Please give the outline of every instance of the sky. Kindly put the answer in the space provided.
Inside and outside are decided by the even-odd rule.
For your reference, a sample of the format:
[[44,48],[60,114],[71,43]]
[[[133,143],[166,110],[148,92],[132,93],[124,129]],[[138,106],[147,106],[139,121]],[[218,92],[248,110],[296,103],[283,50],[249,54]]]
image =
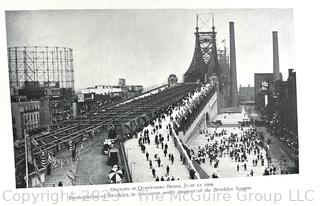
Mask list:
[[194,49],[195,39],[194,34],[195,30],[196,14],[204,14],[213,13],[217,36],[217,45],[219,49],[224,47],[222,40],[226,40],[226,46],[229,47],[229,21],[235,21],[235,31],[237,74],[238,85],[254,85],[254,73],[272,72],[272,31],[278,31],[280,70],[286,80],[289,67],[295,69],[293,14],[291,9],[221,9],[215,10],[158,9],[156,10],[68,10],[6,11],[6,18],[7,40],[8,47],[23,46],[49,46],[68,47],[73,49],[75,86],[76,90],[87,87],[101,84],[110,85],[116,85],[119,78],[125,78],[127,84],[137,84],[148,87],[166,82],[169,74],[176,74],[181,83],[182,76],[187,70],[191,62]]

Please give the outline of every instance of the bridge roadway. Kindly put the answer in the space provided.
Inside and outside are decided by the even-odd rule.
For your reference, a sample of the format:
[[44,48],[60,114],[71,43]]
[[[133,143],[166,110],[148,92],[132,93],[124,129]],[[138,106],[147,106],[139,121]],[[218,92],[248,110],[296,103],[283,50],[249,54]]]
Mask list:
[[[127,103],[101,106],[97,112],[91,113],[84,117],[77,117],[56,124],[52,126],[53,130],[47,134],[39,136],[32,137],[31,146],[32,152],[36,155],[43,151],[55,151],[58,145],[71,140],[76,141],[81,141],[83,137],[88,137],[93,133],[91,132],[98,129],[107,130],[110,125],[114,126],[119,133],[125,129],[127,131],[132,132],[156,116],[158,112],[167,108],[168,106],[177,102],[184,98],[190,92],[194,90],[201,85],[193,84],[180,84],[174,87],[167,88],[162,91],[155,94],[131,101]],[[23,163],[25,158],[24,145],[19,146],[21,147],[15,149],[16,168]]]

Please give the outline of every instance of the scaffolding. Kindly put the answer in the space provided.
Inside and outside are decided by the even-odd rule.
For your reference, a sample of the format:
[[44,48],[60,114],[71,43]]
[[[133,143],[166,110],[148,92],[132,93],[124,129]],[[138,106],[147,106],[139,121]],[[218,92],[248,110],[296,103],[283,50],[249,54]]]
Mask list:
[[8,61],[9,71],[10,89],[13,89],[13,91],[17,91],[24,88],[27,83],[33,83],[38,86],[47,88],[48,87],[71,88],[74,92],[74,79],[73,56],[71,48],[59,47],[37,46],[26,46],[22,47],[12,47],[8,48]]

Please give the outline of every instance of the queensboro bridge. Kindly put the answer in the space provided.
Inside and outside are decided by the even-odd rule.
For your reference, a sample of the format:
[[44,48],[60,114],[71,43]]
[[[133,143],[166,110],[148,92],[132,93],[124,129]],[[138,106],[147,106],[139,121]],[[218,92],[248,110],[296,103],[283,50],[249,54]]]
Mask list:
[[214,24],[214,18],[212,14],[208,15],[198,15],[196,16],[195,41],[195,47],[193,56],[191,64],[186,72],[183,77],[185,83],[194,82],[206,82],[215,77],[219,77],[221,74],[218,60],[216,42],[216,34]]

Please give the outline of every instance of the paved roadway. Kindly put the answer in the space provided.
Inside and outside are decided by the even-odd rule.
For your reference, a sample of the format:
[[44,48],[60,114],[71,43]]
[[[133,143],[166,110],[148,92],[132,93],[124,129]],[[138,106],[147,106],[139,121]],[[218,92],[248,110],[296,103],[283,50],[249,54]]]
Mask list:
[[263,131],[265,138],[266,143],[268,139],[271,139],[271,143],[269,151],[269,153],[272,159],[273,163],[280,166],[281,162],[281,160],[286,159],[287,161],[287,168],[289,173],[298,173],[298,165],[297,156],[292,150],[286,143],[280,141],[280,139],[274,136],[270,135],[267,131],[266,127],[256,127],[258,130]]
[[[46,180],[44,186],[46,187],[50,187],[57,184],[60,181],[62,181],[64,186],[70,186],[72,185],[71,181],[67,175],[75,176],[75,185],[84,185],[105,184],[110,183],[110,178],[109,180],[108,174],[112,167],[107,164],[107,156],[102,153],[103,143],[105,138],[105,134],[101,134],[96,137],[88,142],[84,143],[84,147],[81,149],[80,156],[75,162],[71,161],[71,154],[67,151],[63,153],[58,154],[56,158],[63,159],[64,165],[52,169],[52,174],[46,177]],[[126,182],[125,177],[122,181]],[[120,166],[122,166],[121,163],[120,161]]]
[[[265,137],[265,141],[266,141],[271,138],[271,143],[269,152],[272,159],[275,164],[280,165],[281,159],[286,159],[287,161],[287,168],[289,173],[298,173],[299,169],[297,168],[299,168],[298,161],[299,163],[298,157],[286,143],[280,141],[280,139],[274,136],[270,135],[267,131],[266,127],[256,127],[258,130],[263,131]],[[259,114],[255,109],[254,107],[247,107],[249,108],[247,112],[249,115],[251,119],[261,119]]]
[[107,156],[102,154],[103,145],[104,137],[105,136],[101,135],[100,136],[96,138],[95,143],[90,146],[90,149],[81,155],[81,159],[78,165],[76,180],[76,184],[79,185],[105,184],[109,182],[108,175],[107,176],[108,173],[111,169],[111,167],[107,165]]

